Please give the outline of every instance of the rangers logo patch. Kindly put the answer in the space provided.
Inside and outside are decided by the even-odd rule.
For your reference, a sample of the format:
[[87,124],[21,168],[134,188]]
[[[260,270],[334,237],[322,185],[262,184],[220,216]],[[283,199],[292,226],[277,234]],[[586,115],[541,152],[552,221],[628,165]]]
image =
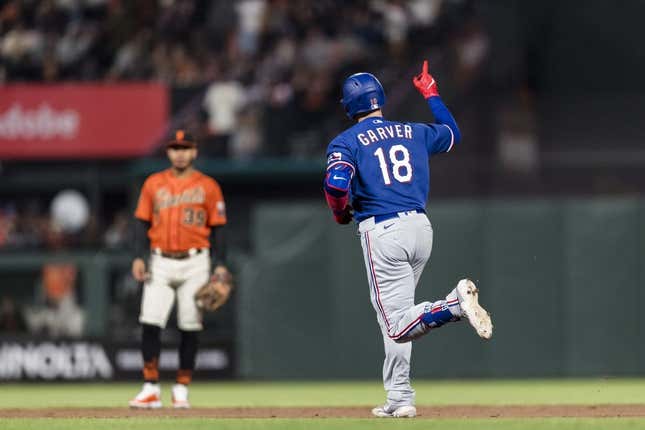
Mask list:
[[342,153],[338,152],[333,152],[329,155],[328,160],[328,164],[333,162],[340,161],[342,158]]

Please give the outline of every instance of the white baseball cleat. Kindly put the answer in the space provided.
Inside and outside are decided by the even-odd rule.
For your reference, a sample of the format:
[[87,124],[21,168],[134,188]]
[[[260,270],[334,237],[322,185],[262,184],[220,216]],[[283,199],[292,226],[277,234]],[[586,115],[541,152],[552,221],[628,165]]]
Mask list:
[[191,407],[188,401],[188,386],[181,384],[175,384],[172,389],[172,399],[173,407],[177,409],[187,409]]
[[377,417],[384,418],[411,418],[415,417],[417,412],[415,406],[409,405],[405,405],[397,408],[390,412],[386,406],[377,407],[372,410],[372,414]]
[[490,315],[478,302],[478,290],[474,283],[468,279],[461,279],[456,288],[457,295],[463,316],[467,319],[480,337],[484,339],[491,339],[493,332],[493,327]]
[[161,396],[159,384],[148,383],[144,383],[142,390],[139,392],[135,398],[129,401],[129,405],[131,408],[144,409],[156,409],[162,407]]

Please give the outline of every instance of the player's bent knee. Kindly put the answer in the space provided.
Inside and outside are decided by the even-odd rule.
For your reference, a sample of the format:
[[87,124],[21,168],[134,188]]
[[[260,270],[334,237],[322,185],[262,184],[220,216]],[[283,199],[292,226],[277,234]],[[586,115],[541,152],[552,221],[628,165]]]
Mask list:
[[388,336],[390,339],[396,343],[402,344],[410,342],[412,339],[406,334],[401,335],[401,334],[396,335],[389,332]]
[[428,333],[431,329],[433,328],[424,322],[420,322],[414,326],[403,333],[388,336],[396,343],[406,343],[414,340]]

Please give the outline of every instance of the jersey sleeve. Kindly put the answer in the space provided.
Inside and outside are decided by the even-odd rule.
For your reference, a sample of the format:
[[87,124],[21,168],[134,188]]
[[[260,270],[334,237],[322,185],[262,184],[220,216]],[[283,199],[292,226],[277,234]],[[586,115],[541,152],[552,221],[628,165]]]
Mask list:
[[327,153],[327,168],[323,186],[327,203],[334,215],[338,223],[343,214],[349,201],[351,181],[355,172],[355,164],[353,155],[347,145],[341,139],[337,138],[330,143]]
[[213,181],[211,185],[209,195],[208,193],[209,211],[208,218],[210,226],[219,226],[224,225],[227,223],[225,202],[221,188],[217,182]]
[[327,172],[333,169],[340,169],[342,167],[350,170],[352,177],[355,171],[355,162],[354,157],[350,149],[343,140],[336,138],[329,144],[327,152]]
[[455,143],[455,138],[454,133],[449,126],[442,124],[418,124],[423,129],[427,151],[431,155],[439,153],[448,152],[451,150]]
[[136,218],[144,221],[151,222],[153,213],[153,201],[154,193],[152,181],[149,177],[144,183],[141,190],[137,206],[135,212],[135,216]]

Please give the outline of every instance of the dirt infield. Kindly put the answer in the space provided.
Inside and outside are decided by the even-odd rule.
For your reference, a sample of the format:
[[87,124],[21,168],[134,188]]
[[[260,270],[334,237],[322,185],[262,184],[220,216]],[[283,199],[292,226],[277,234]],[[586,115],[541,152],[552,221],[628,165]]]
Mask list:
[[[55,408],[33,409],[0,409],[0,418],[125,418],[136,417],[213,418],[371,418],[370,407],[329,407],[275,408],[259,407],[257,408],[195,408],[188,410],[175,410],[167,408],[156,410],[134,410],[126,408]],[[418,407],[418,417],[427,419],[438,418],[533,418],[556,417],[645,417],[645,405],[543,405],[521,406],[483,406],[455,405],[453,406],[426,406]]]

